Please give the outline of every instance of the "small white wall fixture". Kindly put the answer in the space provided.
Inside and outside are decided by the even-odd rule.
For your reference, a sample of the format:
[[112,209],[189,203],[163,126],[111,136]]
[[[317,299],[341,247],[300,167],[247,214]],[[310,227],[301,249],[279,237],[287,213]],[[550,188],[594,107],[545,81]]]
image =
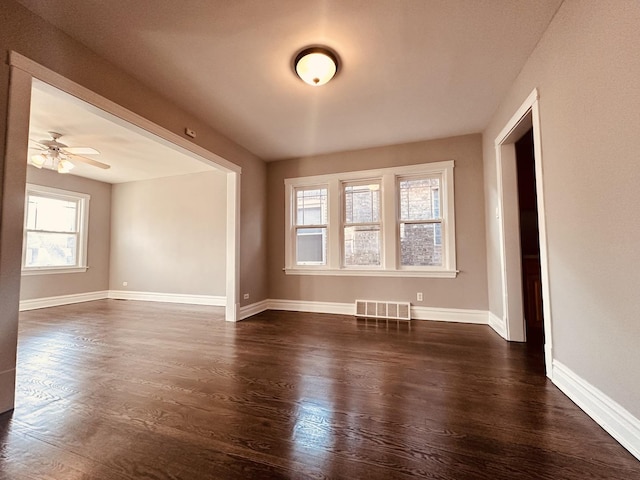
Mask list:
[[503,323],[506,339],[510,341],[525,341],[525,326],[523,310],[521,266],[520,262],[519,223],[515,143],[529,128],[533,128],[536,188],[539,232],[542,295],[545,338],[545,361],[547,376],[551,377],[552,361],[552,319],[551,315],[545,206],[544,197],[540,118],[539,109],[539,94],[535,88],[505,126],[495,140],[498,199],[496,218],[498,222],[503,309]]

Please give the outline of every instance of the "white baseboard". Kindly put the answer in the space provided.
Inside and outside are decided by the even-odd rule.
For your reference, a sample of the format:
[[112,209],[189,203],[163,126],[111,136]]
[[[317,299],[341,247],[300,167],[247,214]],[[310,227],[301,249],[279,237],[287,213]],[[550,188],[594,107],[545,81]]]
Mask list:
[[505,321],[491,312],[491,311],[487,312],[488,316],[488,325],[502,337],[502,338],[507,339],[507,333],[506,328]]
[[[20,311],[63,305],[107,298],[111,299],[179,303],[215,306],[226,306],[226,300],[224,296],[195,295],[132,291],[110,290],[21,301],[20,306]],[[344,303],[275,299],[267,299],[240,308],[238,319],[242,320],[266,310],[278,310],[347,315],[355,315],[355,307],[353,303]],[[429,307],[411,306],[412,319],[479,324],[487,324],[487,312],[479,310],[438,308]]]
[[446,308],[435,308],[431,307],[411,306],[411,318],[417,320],[425,320],[451,322],[487,325],[488,321],[487,316],[487,312],[483,310],[460,309]]
[[41,298],[20,301],[20,311],[24,311],[65,305],[109,298],[109,299],[132,300],[191,304],[215,306],[226,306],[226,297],[222,296],[175,294],[148,292],[122,291],[109,290],[111,291],[100,291]]
[[107,291],[97,291],[95,292],[91,292],[83,293],[40,298],[20,301],[19,310],[23,311],[72,304],[108,298],[109,292]]
[[354,304],[349,304],[330,302],[306,301],[275,299],[267,299],[262,301],[241,307],[239,319],[242,320],[267,310],[277,310],[316,313],[322,313],[348,315],[352,315],[356,312]]
[[591,384],[579,376],[566,366],[557,360],[553,360],[552,377],[552,382],[597,423],[633,455],[640,461],[640,419],[635,417],[623,407]]
[[238,320],[243,320],[247,318],[260,313],[269,309],[269,300],[262,300],[262,301],[240,307],[239,310]]
[[226,306],[226,297],[222,296],[201,295],[181,294],[132,291],[110,290],[108,293],[108,298],[122,300],[133,300],[172,303],[179,303],[214,306]]
[[[345,303],[276,299],[269,299],[249,305],[240,308],[240,319],[244,319],[266,310],[277,310],[332,314],[355,315],[355,305],[351,303]],[[488,324],[487,312],[482,310],[458,309],[423,307],[411,306],[412,319],[478,324]]]
[[288,300],[278,299],[268,299],[269,309],[274,310],[297,311],[301,312],[334,314],[345,315],[355,315],[355,303],[349,303],[326,302],[312,301]]

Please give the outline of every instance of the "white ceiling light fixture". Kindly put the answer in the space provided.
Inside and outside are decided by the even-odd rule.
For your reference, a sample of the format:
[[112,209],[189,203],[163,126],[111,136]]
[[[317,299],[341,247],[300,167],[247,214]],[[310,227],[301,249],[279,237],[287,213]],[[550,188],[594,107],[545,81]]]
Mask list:
[[320,86],[325,84],[331,80],[337,73],[339,69],[339,60],[337,54],[332,50],[324,46],[311,46],[303,49],[295,56],[293,65],[295,73],[306,83],[313,86]]

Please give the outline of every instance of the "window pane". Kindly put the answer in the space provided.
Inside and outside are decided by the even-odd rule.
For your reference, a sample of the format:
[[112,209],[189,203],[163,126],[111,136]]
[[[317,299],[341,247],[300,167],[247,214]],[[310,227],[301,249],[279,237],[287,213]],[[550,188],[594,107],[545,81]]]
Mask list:
[[345,223],[349,224],[354,223],[375,223],[380,221],[380,183],[374,183],[369,185],[348,185],[344,187],[345,199]]
[[441,218],[440,209],[440,190],[441,189],[432,187],[432,210],[434,218]]
[[296,190],[296,225],[325,225],[327,222],[327,188],[315,188],[313,189],[300,189]]
[[404,179],[399,182],[400,210],[400,220],[430,220],[440,218],[440,201],[439,192],[440,180],[437,178],[424,178],[420,179]]
[[296,263],[299,265],[317,264],[324,265],[326,262],[326,228],[299,228],[296,232],[297,245],[296,248],[297,256]]
[[380,256],[381,234],[379,226],[355,226],[353,227],[344,227],[344,266],[363,266],[380,265]]
[[75,234],[55,233],[27,232],[25,267],[32,267],[59,266],[76,266],[76,254],[77,250]]
[[406,266],[442,266],[441,223],[434,223],[432,224],[400,224],[400,230],[401,252],[401,265]]
[[30,195],[27,210],[27,228],[31,230],[41,230],[61,232],[76,232],[77,212],[77,202],[73,201]]

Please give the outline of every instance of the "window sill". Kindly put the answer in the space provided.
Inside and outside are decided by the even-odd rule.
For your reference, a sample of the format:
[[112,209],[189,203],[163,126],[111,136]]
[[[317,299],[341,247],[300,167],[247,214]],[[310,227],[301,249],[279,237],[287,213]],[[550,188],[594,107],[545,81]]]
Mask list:
[[299,275],[322,276],[356,276],[379,277],[406,277],[437,278],[457,278],[458,270],[391,270],[339,269],[335,269],[285,268],[284,271],[286,275]]
[[22,276],[44,275],[47,274],[57,274],[80,273],[85,273],[89,267],[84,267],[47,267],[35,268],[23,269],[21,272]]

